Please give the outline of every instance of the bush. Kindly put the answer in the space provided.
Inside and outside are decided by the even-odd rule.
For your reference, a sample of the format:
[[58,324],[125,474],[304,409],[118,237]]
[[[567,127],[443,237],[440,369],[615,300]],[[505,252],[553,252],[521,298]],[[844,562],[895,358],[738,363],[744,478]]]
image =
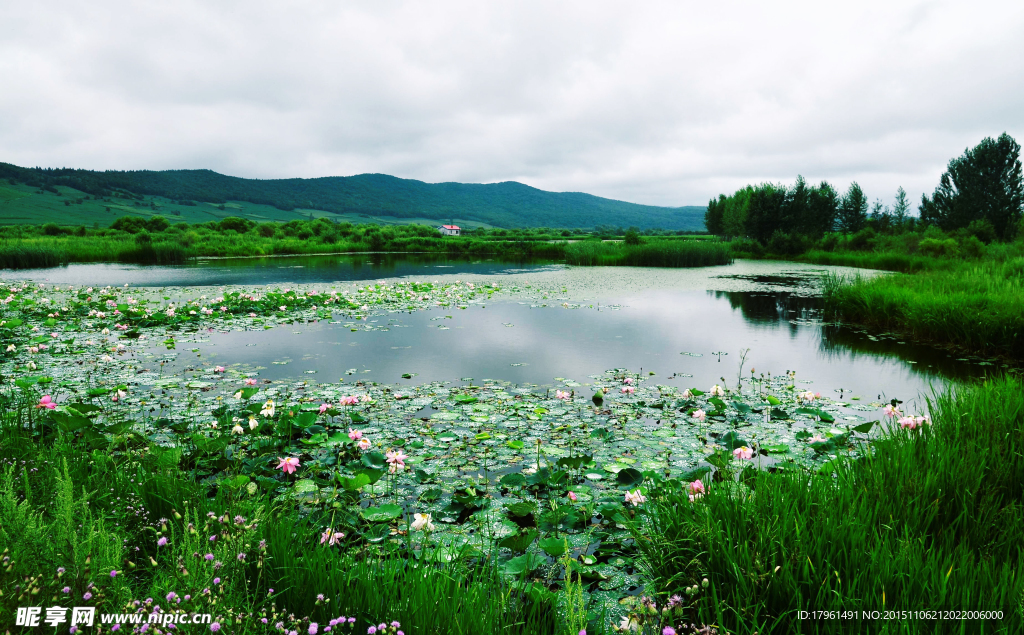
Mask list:
[[162,216],[156,215],[146,221],[146,229],[150,232],[156,233],[165,231],[170,227],[170,223]]
[[784,233],[780,230],[775,230],[768,242],[767,246],[767,250],[771,253],[782,255],[799,255],[807,250],[809,241],[805,237],[798,235]]
[[951,238],[944,239],[928,238],[924,238],[918,244],[918,250],[925,254],[938,257],[945,256],[955,256],[959,254],[959,247],[956,240]]
[[968,235],[960,239],[958,244],[960,252],[964,257],[971,258],[979,258],[985,253],[985,243],[977,237],[973,235]]
[[758,242],[754,240],[746,238],[737,238],[728,243],[731,251],[735,256],[762,257],[765,252],[764,247]]
[[218,227],[219,231],[234,231],[238,233],[247,233],[255,224],[254,222],[249,220],[238,217],[226,217],[219,222]]
[[636,228],[631,228],[626,231],[624,237],[624,243],[627,245],[641,245],[641,239],[639,233]]
[[110,228],[116,230],[122,231],[133,234],[137,233],[145,229],[146,225],[146,221],[139,217],[125,216],[117,219],[111,224]]
[[51,236],[55,236],[60,235],[63,233],[61,229],[57,224],[53,223],[47,223],[42,226],[42,231],[44,235]]
[[839,236],[834,233],[829,233],[822,238],[820,242],[820,248],[824,251],[831,252],[835,250],[839,242]]
[[867,227],[857,232],[851,236],[847,244],[848,247],[853,250],[868,250],[874,247],[876,236],[876,232],[872,227]]

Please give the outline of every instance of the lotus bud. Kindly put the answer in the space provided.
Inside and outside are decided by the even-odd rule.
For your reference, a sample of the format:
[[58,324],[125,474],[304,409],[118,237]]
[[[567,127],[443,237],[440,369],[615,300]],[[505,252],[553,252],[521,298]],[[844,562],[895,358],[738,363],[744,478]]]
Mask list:
[[707,578],[703,578],[701,585],[703,588],[707,588],[709,585],[709,581]]

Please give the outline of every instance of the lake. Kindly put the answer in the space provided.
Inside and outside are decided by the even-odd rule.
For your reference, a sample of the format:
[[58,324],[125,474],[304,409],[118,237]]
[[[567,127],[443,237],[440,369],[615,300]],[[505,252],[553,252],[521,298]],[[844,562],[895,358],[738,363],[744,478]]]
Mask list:
[[457,308],[389,312],[357,320],[323,320],[249,331],[203,331],[184,335],[177,348],[198,348],[170,355],[157,345],[143,355],[167,360],[166,372],[200,371],[210,365],[237,365],[272,380],[305,376],[312,382],[371,381],[393,384],[496,379],[544,387],[566,378],[581,382],[612,367],[653,374],[652,381],[682,388],[723,383],[736,386],[743,361],[742,375],[795,372],[798,381],[830,398],[884,401],[895,397],[909,402],[945,379],[978,376],[990,368],[973,360],[959,360],[942,351],[822,322],[816,279],[827,270],[849,275],[879,275],[871,271],[767,261],[738,261],[732,265],[694,269],[584,268],[547,263],[507,263],[490,259],[463,260],[426,256],[377,255],[211,260],[184,266],[161,267],[109,264],[72,265],[65,268],[3,272],[2,277],[62,284],[164,287],[294,285],[328,288],[406,280],[450,282],[457,280],[520,286],[530,291]]

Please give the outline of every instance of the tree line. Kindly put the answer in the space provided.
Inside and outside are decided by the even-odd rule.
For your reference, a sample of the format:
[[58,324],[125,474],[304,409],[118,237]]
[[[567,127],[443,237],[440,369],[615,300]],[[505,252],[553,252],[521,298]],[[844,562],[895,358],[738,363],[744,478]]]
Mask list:
[[918,217],[911,216],[907,194],[902,187],[898,188],[892,208],[877,200],[871,206],[861,186],[855,181],[841,194],[827,180],[810,186],[801,175],[791,187],[770,183],[746,186],[730,196],[723,194],[709,201],[705,217],[707,231],[715,235],[746,237],[765,243],[778,233],[817,239],[830,232],[856,233],[869,226],[880,231],[899,231],[921,225],[935,225],[946,232],[969,227],[985,226],[1000,240],[1009,240],[1018,234],[1022,213],[1022,175],[1019,144],[1004,132],[998,139],[986,138],[978,145],[950,161],[932,196],[922,195]]

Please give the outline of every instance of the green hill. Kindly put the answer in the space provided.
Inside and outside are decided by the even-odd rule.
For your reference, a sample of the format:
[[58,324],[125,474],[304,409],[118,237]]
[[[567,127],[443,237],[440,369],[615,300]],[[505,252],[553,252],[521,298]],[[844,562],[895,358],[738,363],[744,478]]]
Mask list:
[[704,206],[670,208],[634,204],[581,193],[546,192],[517,182],[491,184],[429,183],[379,174],[303,179],[249,179],[227,176],[208,170],[118,171],[24,168],[0,162],[0,200],[0,224],[56,222],[62,224],[107,224],[120,215],[158,213],[189,222],[202,222],[229,215],[243,215],[258,220],[289,220],[310,215],[365,222],[370,219],[393,223],[430,222],[452,219],[463,224],[505,227],[593,227],[601,225],[680,230],[703,230]]

